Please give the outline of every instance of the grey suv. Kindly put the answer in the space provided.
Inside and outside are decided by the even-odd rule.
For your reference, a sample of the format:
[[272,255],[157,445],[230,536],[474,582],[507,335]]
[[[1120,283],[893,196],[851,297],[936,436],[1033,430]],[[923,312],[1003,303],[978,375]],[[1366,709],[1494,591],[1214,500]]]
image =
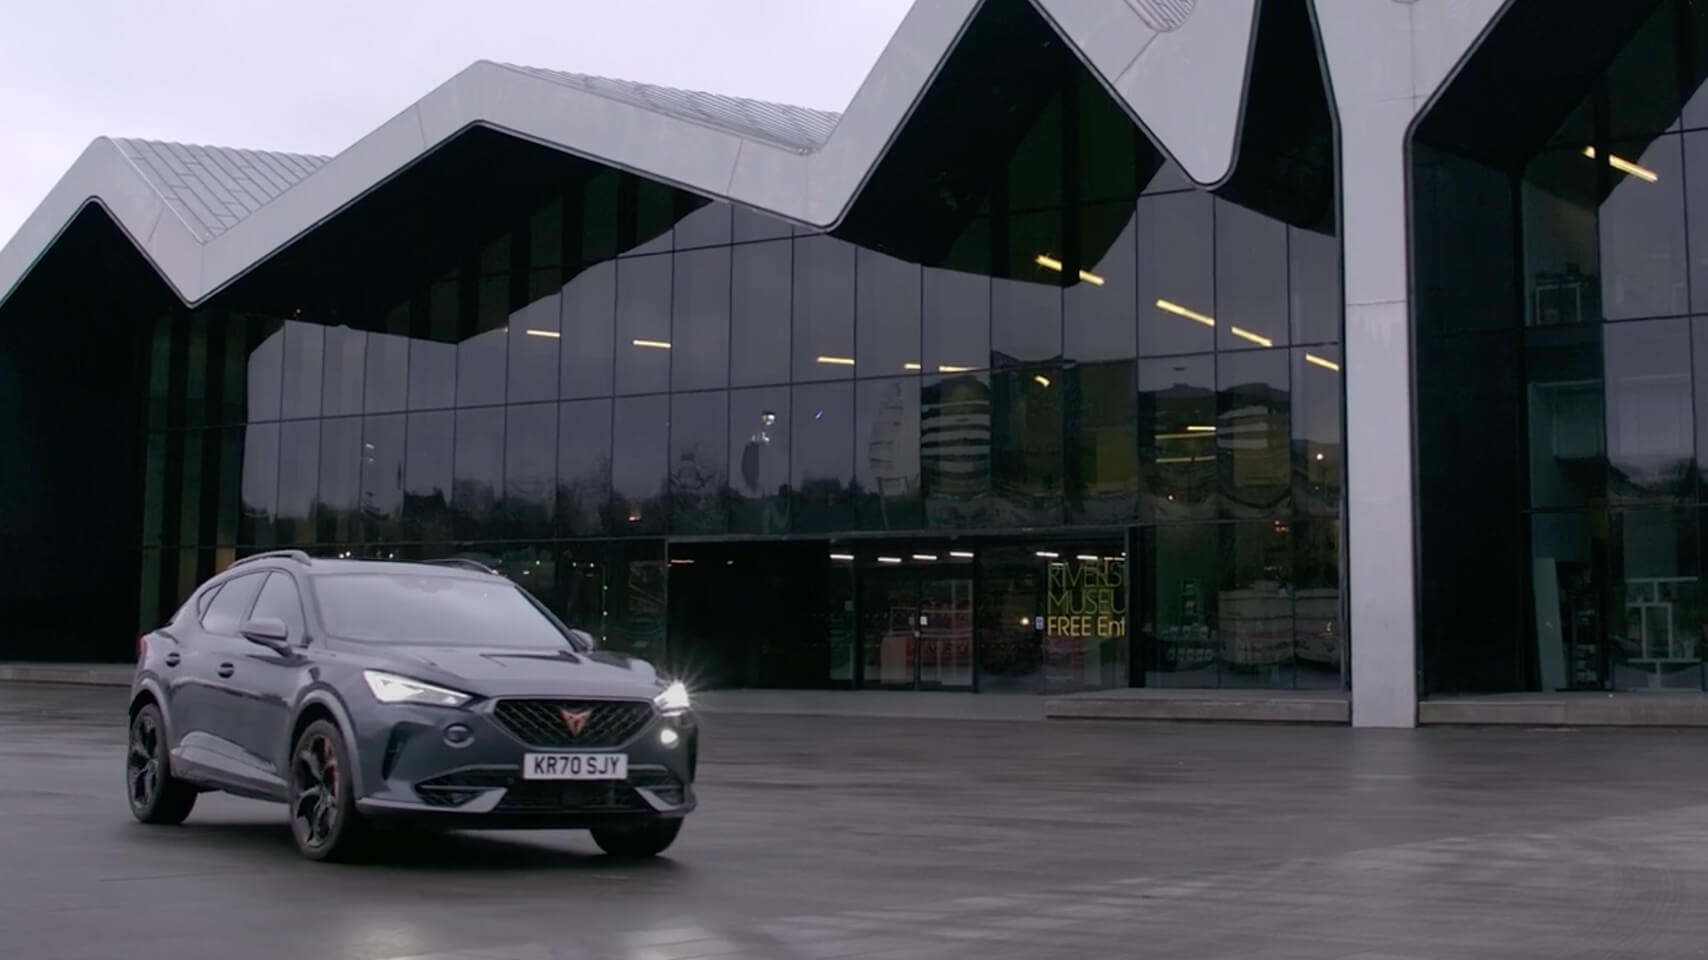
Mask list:
[[568,627],[519,585],[470,560],[417,563],[311,558],[301,551],[276,551],[242,559],[197,589],[166,625],[141,637],[130,703],[126,782],[130,810],[144,824],[184,822],[201,792],[216,790],[285,804],[299,851],[311,859],[342,859],[359,850],[377,820],[439,827],[589,829],[597,846],[615,857],[651,857],[668,849],[693,806],[699,730],[686,688],[639,659],[597,650],[590,635]]

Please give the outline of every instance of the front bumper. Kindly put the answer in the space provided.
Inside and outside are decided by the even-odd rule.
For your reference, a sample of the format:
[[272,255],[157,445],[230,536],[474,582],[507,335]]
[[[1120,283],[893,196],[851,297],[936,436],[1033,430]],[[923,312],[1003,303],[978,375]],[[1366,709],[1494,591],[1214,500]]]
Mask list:
[[[684,817],[697,806],[692,784],[697,767],[698,723],[692,712],[654,715],[639,731],[615,744],[584,747],[530,746],[494,717],[491,701],[464,709],[394,705],[378,706],[362,727],[357,809],[378,819],[420,821],[455,828],[588,828]],[[629,775],[623,781],[543,781],[522,779],[521,770],[526,753],[626,753]]]

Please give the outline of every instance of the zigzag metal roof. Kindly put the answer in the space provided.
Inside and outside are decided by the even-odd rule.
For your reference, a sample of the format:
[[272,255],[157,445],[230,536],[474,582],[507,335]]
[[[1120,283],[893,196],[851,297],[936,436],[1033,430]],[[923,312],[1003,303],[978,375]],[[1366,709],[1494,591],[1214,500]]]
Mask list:
[[[825,230],[838,224],[979,9],[983,0],[931,0],[914,6],[843,114],[541,69],[479,61],[334,158],[100,138],[90,145],[0,253],[0,299],[6,297],[86,203],[99,202],[186,303],[198,303],[470,125],[482,124],[714,198],[738,203]],[[1195,181],[1212,186],[1229,176],[1235,152],[1259,0],[1030,0],[1146,131]]]

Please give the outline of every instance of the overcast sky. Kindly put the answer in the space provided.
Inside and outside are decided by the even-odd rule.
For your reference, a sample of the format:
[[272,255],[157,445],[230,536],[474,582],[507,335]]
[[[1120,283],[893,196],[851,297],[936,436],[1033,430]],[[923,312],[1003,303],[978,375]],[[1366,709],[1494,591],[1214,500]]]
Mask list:
[[0,160],[0,241],[3,246],[92,138],[105,135],[326,154],[339,152],[476,59],[491,59],[838,110],[846,106],[913,0],[288,0],[0,0],[0,112],[9,138]]

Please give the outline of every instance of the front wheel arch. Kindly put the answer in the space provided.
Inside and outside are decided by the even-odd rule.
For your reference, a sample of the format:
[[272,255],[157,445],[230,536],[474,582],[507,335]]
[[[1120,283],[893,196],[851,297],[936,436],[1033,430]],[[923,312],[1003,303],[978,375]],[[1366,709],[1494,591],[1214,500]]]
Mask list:
[[317,720],[327,720],[339,733],[349,759],[352,783],[357,797],[365,796],[365,778],[354,728],[347,712],[334,696],[323,690],[310,691],[299,705],[283,748],[284,765],[279,769],[288,772],[291,758],[297,742],[306,728]]

